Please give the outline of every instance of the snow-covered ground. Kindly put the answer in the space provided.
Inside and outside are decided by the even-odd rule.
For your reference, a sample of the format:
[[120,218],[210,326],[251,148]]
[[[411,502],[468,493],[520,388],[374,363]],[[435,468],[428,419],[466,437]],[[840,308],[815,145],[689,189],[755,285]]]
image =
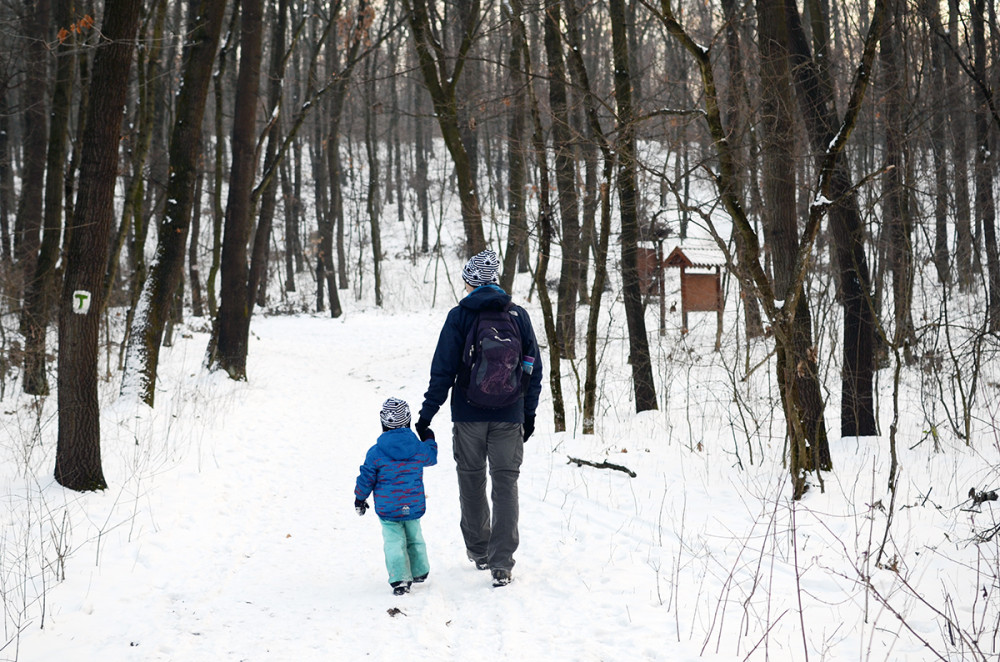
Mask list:
[[[655,334],[655,305],[649,318],[662,410],[634,415],[622,333],[613,330],[603,342],[598,435],[580,435],[576,377],[563,363],[570,432],[554,434],[548,387],[543,392],[536,435],[528,442],[520,481],[521,541],[512,585],[498,589],[466,560],[458,525],[458,502],[447,406],[433,422],[441,447],[439,465],[425,470],[429,507],[423,523],[432,568],[429,580],[404,597],[393,596],[387,583],[377,519],[354,513],[352,492],[359,465],[379,432],[378,407],[391,394],[419,407],[427,381],[430,357],[457,279],[458,257],[439,264],[435,304],[430,306],[435,260],[421,257],[415,266],[399,258],[385,263],[385,305],[380,310],[344,291],[345,316],[335,320],[323,314],[254,317],[246,383],[202,370],[208,324],[191,317],[162,356],[155,410],[117,398],[118,376],[107,381],[101,425],[107,492],[77,495],[54,484],[54,397],[32,411],[31,400],[9,388],[0,413],[0,585],[5,611],[0,660],[467,660],[880,660],[979,659],[973,647],[997,659],[997,542],[970,544],[973,532],[993,525],[991,502],[981,514],[968,513],[967,490],[996,486],[997,438],[986,433],[966,447],[942,432],[944,451],[935,453],[916,403],[904,399],[899,436],[902,476],[894,504],[887,489],[888,438],[832,439],[835,469],[799,503],[790,502],[773,368],[761,367],[744,383],[746,351],[731,328],[722,353],[713,353],[714,315],[702,315],[687,339],[678,334],[679,312],[670,316],[666,337]],[[527,303],[528,281],[520,275],[515,290],[542,335],[537,297]],[[620,464],[637,474],[571,464],[567,457]],[[827,410],[831,433],[837,433],[835,393]],[[892,408],[883,394],[880,414],[887,430]],[[755,364],[769,350],[764,342],[750,349]],[[881,557],[889,511],[893,523]]]

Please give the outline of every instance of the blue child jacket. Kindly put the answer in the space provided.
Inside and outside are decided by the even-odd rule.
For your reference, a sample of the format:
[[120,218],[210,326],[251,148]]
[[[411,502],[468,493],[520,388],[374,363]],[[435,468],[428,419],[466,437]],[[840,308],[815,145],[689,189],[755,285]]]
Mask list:
[[433,437],[422,443],[409,427],[388,430],[380,435],[375,445],[369,449],[356,482],[355,497],[363,501],[374,491],[376,513],[381,519],[392,521],[406,521],[420,518],[426,511],[425,494],[422,475],[424,467],[436,464],[438,447]]
[[451,392],[451,405],[452,421],[473,422],[489,421],[523,423],[526,416],[531,417],[535,415],[542,385],[543,363],[528,313],[520,306],[512,306],[521,334],[523,354],[534,357],[534,365],[524,397],[508,407],[497,409],[483,409],[469,403],[463,391],[457,384],[459,373],[463,369],[462,354],[468,332],[482,310],[502,310],[512,298],[497,285],[487,285],[476,288],[451,309],[441,330],[431,365],[429,385],[419,415],[429,422],[439,410]]

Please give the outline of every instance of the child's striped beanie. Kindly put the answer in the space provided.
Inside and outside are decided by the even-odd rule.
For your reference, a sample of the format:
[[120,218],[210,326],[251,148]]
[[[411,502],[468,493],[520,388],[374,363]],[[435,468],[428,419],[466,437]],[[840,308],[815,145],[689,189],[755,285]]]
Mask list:
[[394,397],[389,397],[383,404],[380,413],[380,419],[382,423],[386,428],[391,429],[406,427],[410,426],[411,414],[408,404],[404,401]]

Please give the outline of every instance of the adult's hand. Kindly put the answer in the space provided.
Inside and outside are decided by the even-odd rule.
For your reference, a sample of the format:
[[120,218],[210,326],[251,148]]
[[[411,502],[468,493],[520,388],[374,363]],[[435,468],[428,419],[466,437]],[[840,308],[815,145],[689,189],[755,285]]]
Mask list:
[[[422,442],[427,439],[426,434],[429,429],[430,421],[420,416],[414,426],[416,433]],[[433,438],[433,433],[431,433],[431,437]]]
[[527,442],[529,438],[533,433],[535,428],[535,415],[526,415],[523,425],[523,441]]

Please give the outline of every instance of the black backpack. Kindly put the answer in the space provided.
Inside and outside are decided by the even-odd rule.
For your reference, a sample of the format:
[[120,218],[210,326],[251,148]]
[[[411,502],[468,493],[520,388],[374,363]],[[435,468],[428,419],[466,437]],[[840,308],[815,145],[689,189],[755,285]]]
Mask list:
[[522,340],[517,318],[518,314],[510,302],[502,310],[484,310],[479,312],[467,335],[463,353],[463,361],[468,379],[464,394],[470,403],[480,408],[495,409],[505,408],[517,402],[522,394]]

